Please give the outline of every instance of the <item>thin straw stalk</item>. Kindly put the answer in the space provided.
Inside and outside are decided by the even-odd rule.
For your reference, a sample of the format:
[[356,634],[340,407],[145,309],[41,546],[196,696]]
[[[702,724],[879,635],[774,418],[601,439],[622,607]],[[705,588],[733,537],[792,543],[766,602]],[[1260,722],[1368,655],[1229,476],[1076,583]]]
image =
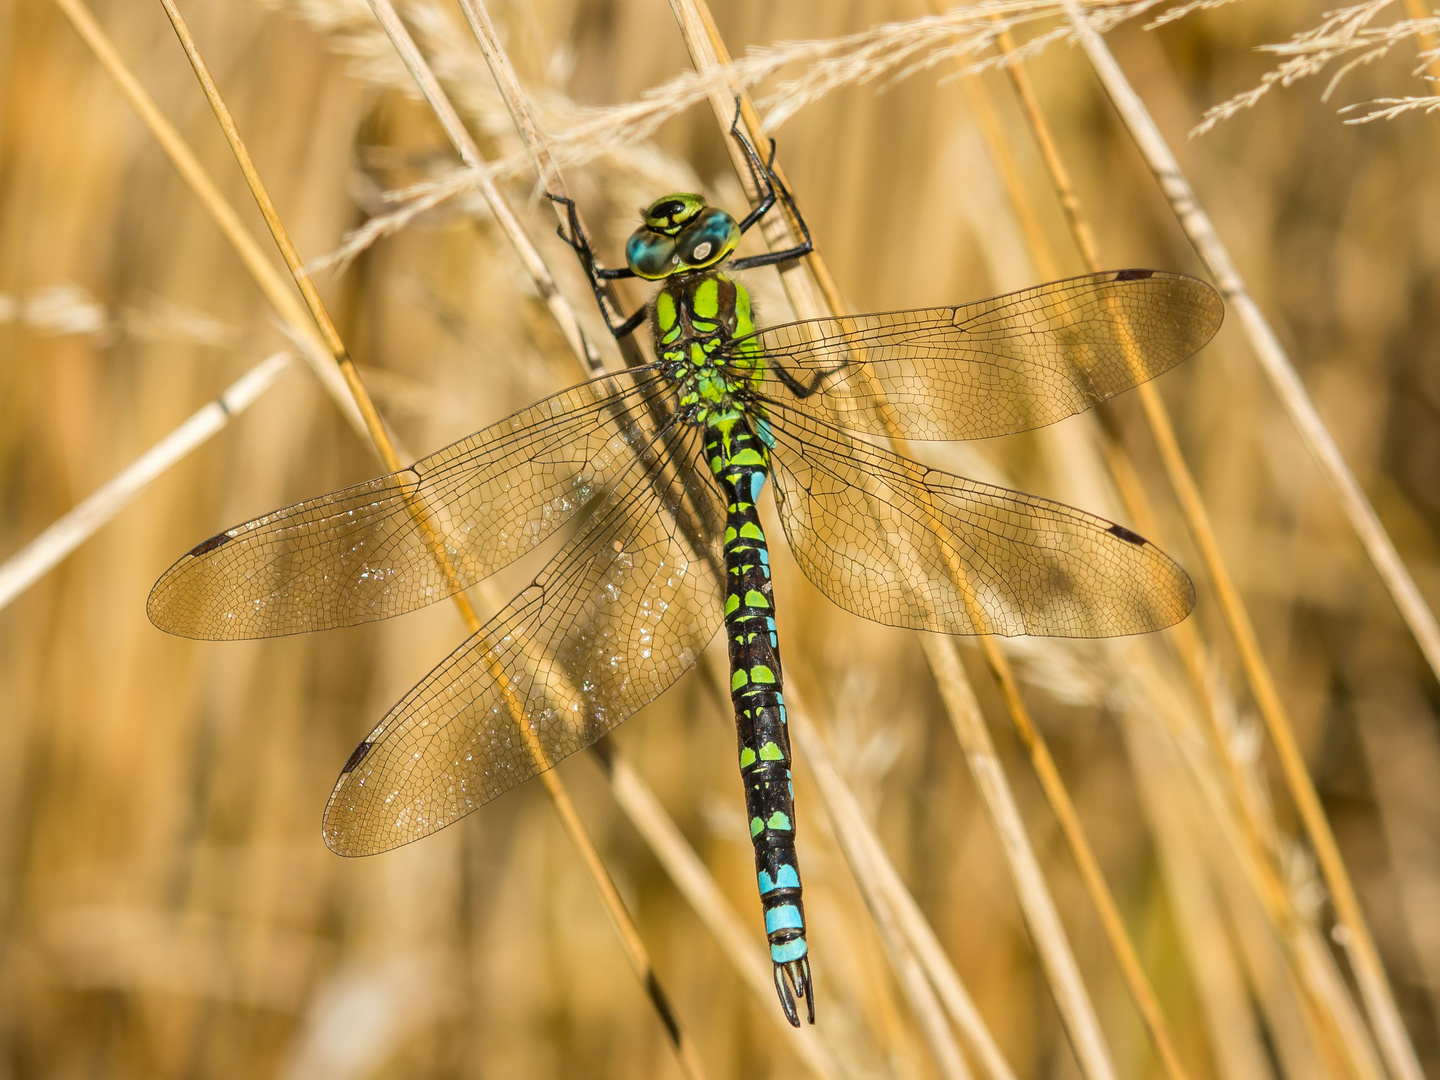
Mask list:
[[[1354,1034],[1354,1027],[1333,991],[1325,972],[1315,966],[1313,954],[1305,948],[1304,928],[1276,865],[1281,850],[1273,819],[1255,800],[1225,733],[1219,728],[1219,716],[1209,679],[1206,651],[1193,624],[1188,621],[1171,628],[1169,635],[1191,680],[1205,721],[1201,726],[1228,779],[1228,796],[1237,809],[1237,835],[1245,846],[1252,879],[1286,947],[1285,952],[1312,1016],[1328,1012],[1341,1032]],[[1023,66],[1016,61],[1005,68],[1050,173],[1063,213],[1090,270],[1102,267],[1094,234],[1081,206]],[[1129,514],[1146,536],[1159,534],[1147,499],[1122,448],[1109,436],[1099,440]],[[1346,1038],[1348,1068],[1363,1075],[1376,1075],[1364,1065],[1374,1059],[1367,1039]],[[1013,169],[1002,169],[1011,199],[1022,219],[1034,218],[1033,209]],[[1040,229],[1024,230],[1037,263],[1054,273],[1055,259]],[[1140,386],[1148,416],[1154,417],[1174,439],[1162,401],[1149,383]],[[1167,468],[1186,468],[1177,453],[1164,458]],[[1009,33],[1000,36],[1001,48],[1012,49]],[[1134,650],[1134,662],[1147,665],[1145,653]],[[1331,1039],[1328,1029],[1316,1033],[1322,1041]],[[977,86],[972,96],[980,97],[984,91]]]
[[[1373,1048],[1362,1034],[1360,1038],[1325,969],[1316,965],[1316,956],[1307,947],[1303,926],[1275,864],[1281,854],[1273,820],[1256,805],[1223,732],[1219,730],[1206,674],[1204,647],[1193,627],[1183,624],[1171,630],[1172,639],[1202,702],[1206,702],[1204,728],[1217,758],[1226,769],[1232,799],[1238,810],[1238,835],[1244,845],[1253,880],[1286,947],[1286,954],[1303,993],[1317,1039],[1330,1046],[1339,1032],[1342,1047],[1331,1046],[1331,1057],[1340,1056],[1351,1075],[1376,1076]],[[1139,390],[1144,411],[1162,451],[1162,461],[1221,598],[1225,617],[1245,614],[1219,552],[1197,487],[1180,452],[1164,402],[1151,384],[1141,384]],[[1024,69],[1017,62],[1006,69],[1046,165],[1074,239],[1088,268],[1095,270],[1102,265],[1097,242]],[[1110,439],[1105,442],[1111,470],[1133,515],[1142,528],[1153,530],[1153,514],[1124,454]],[[1247,652],[1242,641],[1242,654],[1269,679],[1258,645]],[[1327,1014],[1334,1023],[1334,1031],[1314,1018]],[[1002,48],[1012,48],[1008,33],[1000,38]],[[1272,694],[1271,705],[1278,704],[1278,694]]]
[[[1377,1054],[1347,996],[1335,993],[1339,975],[1327,951],[1312,947],[1317,935],[1311,920],[1303,914],[1281,867],[1282,844],[1261,799],[1244,797],[1251,787],[1220,723],[1220,709],[1211,688],[1198,693],[1199,717],[1169,688],[1170,678],[1161,670],[1153,650],[1140,640],[1122,639],[1107,643],[1117,671],[1149,703],[1143,711],[1162,717],[1207,806],[1208,820],[1219,825],[1229,851],[1224,868],[1212,861],[1214,872],[1235,889],[1230,863],[1243,869],[1244,880],[1277,937],[1280,954],[1294,980],[1307,1037],[1332,1068],[1333,1075],[1378,1079],[1383,1075]],[[1084,492],[1084,503],[1102,508],[1114,501],[1093,445],[1103,447],[1115,478],[1130,476],[1128,461],[1108,439],[1080,439],[1073,430],[1050,432],[1071,486]],[[1148,504],[1135,483],[1136,490],[1124,496],[1140,526],[1154,532]]]
[[[568,199],[569,190],[549,142],[536,118],[533,108],[483,3],[479,0],[459,0],[460,7],[487,64],[546,193]],[[627,315],[619,282],[601,282],[601,289],[614,321],[623,321]],[[645,361],[635,336],[631,333],[617,342],[627,365],[637,366]],[[551,199],[551,205],[561,230],[571,229],[570,209],[574,209],[581,236],[586,235],[583,219],[578,207],[568,208]],[[598,374],[599,362],[597,356],[590,368]]]
[[[492,651],[486,657],[521,737],[535,761],[540,776],[565,829],[578,850],[616,930],[628,959],[640,980],[673,1046],[680,1066],[687,1076],[700,1080],[705,1074],[692,1041],[685,1035],[656,976],[642,939],[557,773],[552,768],[529,725],[524,710]],[[243,171],[259,207],[327,345],[341,371],[380,456],[392,472],[402,467],[395,446],[363,385],[343,343],[276,210],[186,24],[172,0],[161,1],[210,104]],[[437,562],[455,586],[454,574],[443,545],[423,508],[412,504],[410,508]],[[464,590],[454,586],[451,597],[471,635],[478,635],[482,629],[478,615]]]
[[988,1080],[1014,1080],[1014,1076],[934,932],[895,869],[851,789],[844,780],[814,722],[792,689],[786,691],[791,730],[805,761],[822,792],[832,823],[868,904],[886,907],[914,951],[951,1019],[966,1038],[972,1056]]
[[[1108,1080],[1114,1073],[1103,1036],[1064,931],[1007,782],[997,760],[976,699],[959,658],[958,644],[932,635],[921,635],[922,647],[939,686],[943,700],[991,818],[1015,882],[1020,903],[1081,1071],[1091,1080]],[[842,315],[845,307],[819,253],[814,251],[799,264],[782,272],[782,280],[797,316],[807,318]],[[696,68],[704,72],[729,61],[728,53],[703,0],[670,0]],[[766,215],[771,224],[763,233],[772,249],[795,242],[785,234],[799,235],[787,216]],[[755,113],[742,93],[741,114],[753,141],[763,135]],[[712,108],[725,131],[729,127],[722,94],[711,95]],[[890,443],[903,455],[904,442],[893,429]],[[749,172],[737,161],[737,170],[743,179]],[[963,574],[957,563],[952,570]]]
[[[1008,660],[993,637],[980,637],[983,655],[1030,757],[1044,794],[1060,826],[1086,890],[1095,907],[1126,984],[1166,1075],[1173,1080],[1183,1080],[1187,1075],[1156,994],[1146,974],[1042,734],[1033,723]],[[977,75],[964,80],[974,109],[1043,279],[1055,278],[1057,271],[1037,215],[1023,191],[1018,172],[983,84]]]
[[278,352],[258,363],[217,397],[196,412],[99,489],[62,516],[0,566],[0,610],[5,607],[94,534],[134,500],[161,474],[224,428],[275,383],[293,361],[289,352]]
[[571,349],[581,360],[589,376],[601,374],[603,370],[599,356],[582,331],[575,313],[556,285],[548,267],[495,182],[477,145],[412,38],[390,0],[368,0],[372,10],[466,165],[478,171],[480,191],[489,209],[516,253]]
[[[892,969],[905,994],[941,1075],[954,1080],[970,1080],[971,1073],[944,1019],[949,1003],[942,1003],[929,974],[937,962],[933,956],[921,961],[915,937],[906,930],[874,854],[880,848],[859,808],[859,804],[842,779],[794,686],[786,687],[788,724],[805,761],[821,790],[831,824],[883,944]],[[981,1036],[1007,1076],[1008,1070],[982,1024],[971,1024]],[[711,680],[721,701],[727,688],[720,671],[714,671]],[[978,1021],[978,1014],[962,988],[961,997],[971,1016]],[[890,877],[897,878],[882,854],[878,862],[886,862]],[[987,1066],[986,1075],[994,1075]]]
[[314,324],[319,331],[326,347],[343,377],[349,394],[360,412],[367,433],[389,471],[397,471],[402,464],[383,422],[363,386],[345,347],[265,187],[191,34],[173,0],[160,0],[172,24],[250,188],[275,242],[301,293]]
[[[870,871],[868,853],[862,848],[853,846],[857,832],[857,818],[845,812],[848,808],[826,796],[825,803],[832,824],[885,948],[890,965],[903,990],[940,1074],[948,1080],[971,1080],[972,1075],[946,1022],[946,1012],[928,975],[929,965],[921,962],[909,936],[900,923],[888,892],[876,882]],[[809,745],[804,760],[822,788],[841,786],[838,774],[827,757],[812,758],[808,755]],[[791,710],[790,723],[795,731],[795,717],[800,711],[793,706],[794,694],[787,691],[787,705]]]
[[[1155,123],[1114,58],[1074,0],[1066,5],[1084,50],[1176,216],[1230,306],[1297,429],[1335,489],[1346,514],[1433,670],[1440,675],[1440,630],[1353,473],[1349,469],[1273,331],[1252,297]],[[1226,616],[1241,651],[1255,696],[1328,886],[1365,1006],[1388,1068],[1397,1080],[1422,1080],[1423,1074],[1351,882],[1243,605],[1224,571],[1214,579]],[[1203,525],[1195,534],[1204,554],[1208,547],[1220,565],[1218,548],[1192,479],[1176,487],[1188,520]],[[1164,423],[1155,428],[1163,456],[1181,461],[1172,430]]]
[[[753,977],[757,956],[742,934],[737,934],[738,919],[721,897],[720,890],[668,817],[662,822],[647,815],[662,805],[613,745],[595,753],[612,782],[613,795],[722,948],[752,992],[756,992],[767,1015],[775,1016],[772,983],[768,974],[757,984]],[[559,323],[584,378],[604,371],[598,355],[582,333],[567,300],[557,290],[547,265],[497,186],[488,177],[487,164],[434,73],[389,0],[370,0],[371,7],[465,163],[488,178],[481,189],[491,210]],[[529,119],[529,129],[521,128],[526,142],[550,166],[539,171],[563,192],[563,179],[544,147],[544,141],[519,83],[483,8],[472,5],[469,19],[493,72],[509,74],[496,79],[512,117]],[[816,1048],[812,1037],[806,1061],[819,1061],[822,1074],[833,1075],[833,1066]],[[628,343],[638,359],[633,338]]]
[[136,79],[82,0],[54,0],[107,72],[113,79],[226,239],[230,242],[262,292],[286,324],[302,355],[360,438],[368,440],[365,423],[346,384],[314,326],[290,289],[212,180],[176,128],[163,116],[154,100]]

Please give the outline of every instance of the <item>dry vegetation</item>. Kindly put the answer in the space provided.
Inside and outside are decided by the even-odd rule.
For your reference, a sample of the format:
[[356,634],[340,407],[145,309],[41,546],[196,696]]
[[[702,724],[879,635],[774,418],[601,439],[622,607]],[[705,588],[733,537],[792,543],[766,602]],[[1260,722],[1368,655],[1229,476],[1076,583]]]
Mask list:
[[[320,841],[318,818],[341,762],[377,718],[464,636],[448,604],[370,627],[258,643],[208,644],[165,638],[143,615],[149,584],[184,549],[236,520],[376,474],[376,457],[299,362],[219,434],[169,469],[59,566],[0,611],[0,1077],[680,1076],[675,1057],[542,787],[530,783],[430,839],[373,859],[337,859]],[[1135,400],[1120,400],[1105,417],[1155,508],[1151,527],[1116,498],[1092,419],[977,447],[929,446],[928,461],[1058,497],[1150,529],[1197,577],[1203,685],[1188,679],[1169,638],[1086,646],[1024,639],[1007,647],[1191,1077],[1414,1079],[1373,1034],[1329,900],[1236,651]],[[1440,604],[1440,184],[1440,132],[1414,72],[1417,4],[1363,4],[1326,23],[1322,2],[1194,3],[1161,28],[1126,21],[1106,37],[1173,147],[1427,599]],[[0,0],[0,558],[8,558],[268,354],[290,347],[262,293],[58,7],[46,0]],[[1440,735],[1436,681],[1232,320],[1208,350],[1159,383],[1356,887],[1419,1063],[1440,1075]],[[781,159],[840,290],[856,311],[946,303],[1026,286],[1083,267],[1006,75],[946,76],[993,55],[990,30],[958,16],[883,71],[843,67],[871,38],[752,62],[753,92],[778,111]],[[841,613],[808,584],[776,543],[785,671],[1016,1078],[1080,1076],[992,823],[954,734],[933,643]],[[622,811],[592,756],[559,767],[710,1078],[794,1075],[937,1077],[1001,1075],[963,1027],[937,1026],[914,957],[855,884],[855,829],[802,749],[796,785],[819,1009],[819,1057],[794,1045],[772,997],[756,996]],[[304,258],[318,260],[415,184],[455,183],[458,159],[362,0],[190,0],[184,12]],[[482,200],[467,187],[320,276],[321,291],[383,412],[411,453],[426,453],[578,379],[576,362]],[[677,111],[690,57],[667,4],[655,0],[530,0],[491,8],[543,124],[558,134],[569,185],[612,261],[640,203],[669,190],[703,188],[735,210],[744,197],[702,92]],[[754,960],[763,946],[726,700],[715,692],[713,655],[614,736],[742,920]],[[1054,43],[1026,64],[1109,265],[1202,270],[1079,51]],[[1164,1076],[1072,858],[978,649],[961,650],[1119,1078]],[[257,237],[270,241],[159,3],[96,2],[95,17]],[[526,160],[458,7],[423,0],[401,10],[489,159]],[[729,50],[841,38],[926,14],[917,2],[716,4]],[[505,189],[608,363],[620,363],[529,173],[512,169]],[[1384,98],[1419,102],[1390,122],[1348,127],[1337,106]],[[765,322],[792,317],[777,274],[751,274]],[[1258,85],[1254,104],[1187,141],[1208,110]],[[1058,27],[1052,2],[1015,29],[1030,42]],[[1283,84],[1362,58],[1336,83]],[[478,598],[482,609],[524,580],[516,572]],[[1291,41],[1279,71],[1256,46]]]

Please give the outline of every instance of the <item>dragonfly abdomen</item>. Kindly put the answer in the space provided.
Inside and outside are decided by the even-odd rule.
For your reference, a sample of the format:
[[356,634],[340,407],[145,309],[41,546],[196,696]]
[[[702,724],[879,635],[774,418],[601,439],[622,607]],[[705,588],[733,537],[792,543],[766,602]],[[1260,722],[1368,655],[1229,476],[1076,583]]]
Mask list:
[[767,545],[755,503],[769,471],[769,451],[762,438],[751,429],[749,418],[743,417],[709,428],[704,451],[725,497],[727,510],[724,549],[726,574],[725,613],[740,764],[757,875],[777,991],[789,1021],[799,1026],[795,997],[805,998],[811,1024],[815,1017],[801,887],[795,845],[794,806],[791,761]]

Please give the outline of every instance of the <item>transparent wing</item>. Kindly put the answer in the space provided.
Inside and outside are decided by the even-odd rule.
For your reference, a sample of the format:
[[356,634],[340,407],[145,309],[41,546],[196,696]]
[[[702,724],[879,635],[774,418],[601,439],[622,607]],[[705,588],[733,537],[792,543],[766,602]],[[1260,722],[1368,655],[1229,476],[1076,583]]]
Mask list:
[[730,348],[758,347],[767,357],[762,393],[839,426],[868,434],[889,435],[877,410],[883,398],[893,410],[898,432],[912,439],[967,439],[984,438],[1043,426],[1085,410],[1171,368],[1201,348],[1218,331],[1224,311],[1220,296],[1205,283],[1186,276],[1145,270],[1127,270],[1074,278],[967,305],[796,322],[759,331]]
[[342,856],[372,854],[412,841],[445,826],[599,738],[669,687],[697,658],[721,624],[723,507],[713,486],[693,466],[698,450],[698,432],[680,424],[665,438],[666,475],[652,480],[639,465],[604,497],[576,535],[533,583],[413,689],[356,749],[332,792],[323,824],[326,843]]
[[[408,469],[281,509],[217,535],[183,556],[156,583],[147,602],[148,617],[161,630],[192,638],[230,639],[278,636],[382,619],[427,605],[483,579],[543,541],[630,463],[636,450],[655,434],[646,407],[668,392],[665,378],[652,369],[638,369],[595,379],[552,396],[415,463]],[[450,574],[436,557],[442,544]]]
[[1072,507],[927,468],[861,441],[788,406],[775,406],[770,417],[776,444],[772,455],[777,504],[790,546],[804,574],[838,606],[882,623],[944,633],[1087,637],[1118,636],[1152,631],[1181,621],[1194,606],[1194,587],[1183,570],[1149,542],[1122,527]]

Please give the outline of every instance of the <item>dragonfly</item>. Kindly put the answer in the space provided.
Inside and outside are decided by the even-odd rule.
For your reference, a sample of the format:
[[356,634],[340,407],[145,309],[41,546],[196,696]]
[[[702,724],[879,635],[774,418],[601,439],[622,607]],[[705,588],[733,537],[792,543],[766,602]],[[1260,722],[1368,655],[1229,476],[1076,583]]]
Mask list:
[[[529,585],[413,688],[357,746],[343,766],[323,816],[323,841],[341,856],[373,855],[434,833],[602,737],[673,684],[725,629],[740,771],[777,997],[790,1024],[814,1023],[815,1005],[798,858],[790,748],[769,548],[757,504],[768,480],[789,547],[802,573],[838,607],[884,624],[947,634],[1114,636],[1152,632],[1185,619],[1196,601],[1192,581],[1175,562],[1131,529],[1070,506],[926,467],[886,446],[887,441],[987,439],[1060,421],[1164,372],[1199,350],[1218,330],[1224,308],[1216,291],[1190,276],[1128,269],[1072,278],[973,303],[756,326],[749,292],[735,273],[801,258],[812,249],[809,230],[784,182],[737,129],[761,198],[742,220],[693,193],[670,193],[644,208],[620,269],[600,266],[568,198],[568,232],[612,335],[626,337],[648,321],[655,359],[563,390],[397,472],[259,516],[199,543],[160,577],[146,602],[151,622],[168,633],[199,639],[264,638],[359,624],[407,613],[468,588],[545,544],[558,547]],[[796,247],[739,259],[740,238],[781,203],[803,237]],[[605,283],[622,277],[657,283],[654,299],[626,318],[607,305]]]

